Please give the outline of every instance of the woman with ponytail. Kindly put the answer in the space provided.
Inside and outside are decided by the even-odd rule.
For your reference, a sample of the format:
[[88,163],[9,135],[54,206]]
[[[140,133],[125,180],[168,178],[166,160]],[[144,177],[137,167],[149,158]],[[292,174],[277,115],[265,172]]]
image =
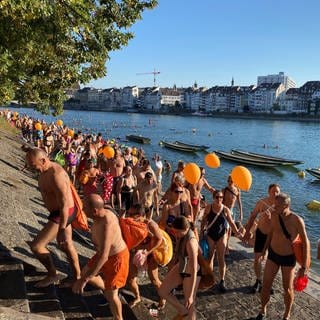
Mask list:
[[[168,273],[164,279],[159,289],[159,295],[170,303],[177,310],[178,314],[175,319],[196,319],[196,315],[195,304],[196,294],[200,280],[201,275],[198,263],[198,241],[195,235],[193,225],[185,216],[180,216],[175,218],[172,224],[172,230],[177,240],[177,244],[176,257],[178,261]],[[172,294],[172,290],[182,284],[183,288],[184,296],[184,305]]]

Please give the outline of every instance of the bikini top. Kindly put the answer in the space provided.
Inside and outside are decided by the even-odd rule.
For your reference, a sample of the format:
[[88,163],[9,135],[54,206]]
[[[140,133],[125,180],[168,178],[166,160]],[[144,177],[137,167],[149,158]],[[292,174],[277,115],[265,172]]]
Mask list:
[[131,187],[125,184],[126,183],[126,179],[124,177],[123,181],[124,179],[124,184],[121,189],[121,192],[127,193],[129,192],[133,192],[134,188],[134,186],[131,186]]

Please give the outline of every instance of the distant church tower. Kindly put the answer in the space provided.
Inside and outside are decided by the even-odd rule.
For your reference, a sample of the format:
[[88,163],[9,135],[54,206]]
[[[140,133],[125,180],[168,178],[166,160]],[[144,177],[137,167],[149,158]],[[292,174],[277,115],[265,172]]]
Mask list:
[[234,78],[232,77],[231,84],[232,88],[234,85]]
[[196,80],[193,86],[193,88],[197,89],[198,86]]

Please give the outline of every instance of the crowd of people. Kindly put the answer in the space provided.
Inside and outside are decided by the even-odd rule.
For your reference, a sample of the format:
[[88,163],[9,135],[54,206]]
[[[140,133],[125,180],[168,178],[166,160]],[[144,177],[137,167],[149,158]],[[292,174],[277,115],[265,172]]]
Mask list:
[[[184,177],[184,162],[180,160],[171,175],[171,182],[168,190],[162,190],[162,170],[171,170],[171,165],[157,154],[151,159],[142,150],[135,147],[122,147],[112,140],[104,140],[101,134],[81,134],[61,123],[50,123],[6,110],[0,114],[21,131],[23,140],[27,143],[26,166],[39,172],[39,186],[45,205],[49,212],[48,222],[31,243],[31,250],[48,271],[47,276],[36,284],[41,288],[61,280],[47,247],[48,243],[56,239],[59,247],[66,253],[73,273],[70,279],[61,282],[72,287],[73,292],[81,294],[88,282],[103,290],[115,319],[122,319],[122,307],[117,290],[127,285],[134,294],[133,307],[141,301],[137,278],[138,270],[133,258],[138,250],[143,250],[147,264],[147,272],[159,296],[159,309],[164,308],[167,301],[177,310],[177,319],[196,319],[196,297],[202,274],[198,260],[202,252],[199,246],[199,239],[206,237],[209,249],[208,264],[213,271],[215,257],[217,257],[219,276],[218,288],[222,294],[227,291],[225,258],[229,250],[229,239],[232,232],[243,241],[254,243],[254,272],[256,280],[252,287],[252,294],[261,290],[261,310],[256,319],[265,319],[274,278],[281,267],[285,309],[283,319],[289,319],[294,296],[293,282],[296,262],[289,239],[283,233],[278,217],[281,216],[292,240],[299,234],[302,240],[303,260],[298,273],[301,277],[308,272],[308,261],[309,244],[303,220],[290,210],[290,196],[280,192],[280,187],[277,183],[269,185],[267,197],[258,201],[249,217],[247,223],[242,225],[243,215],[240,191],[229,175],[225,189],[217,190],[205,179],[205,169],[200,167],[201,177],[196,184],[189,184]],[[92,241],[97,252],[84,267],[80,267],[77,253],[72,240],[72,223],[77,213],[70,185],[71,181],[83,196],[84,211],[93,222],[91,226]],[[148,236],[137,248],[129,250],[120,228],[119,217],[130,217],[146,225]],[[174,255],[163,278],[159,277],[159,267],[152,254],[161,242],[161,228],[169,234],[175,247]],[[174,289],[183,286],[184,302],[176,298]],[[202,197],[203,187],[212,194],[212,200],[204,201]],[[233,210],[238,205],[239,221],[235,221]],[[111,156],[104,151],[110,146],[114,152]],[[265,269],[262,262],[266,259]]]

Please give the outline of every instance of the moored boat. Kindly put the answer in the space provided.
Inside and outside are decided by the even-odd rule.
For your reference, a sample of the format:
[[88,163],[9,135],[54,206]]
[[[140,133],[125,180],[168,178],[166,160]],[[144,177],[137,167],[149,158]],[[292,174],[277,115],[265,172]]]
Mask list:
[[310,169],[305,169],[305,171],[306,171],[311,175],[317,178],[318,179],[320,179],[320,170],[316,168],[308,168]]
[[131,141],[143,144],[149,144],[151,141],[151,139],[146,137],[144,137],[140,135],[126,135],[126,139],[130,141]]
[[243,156],[230,153],[221,151],[214,151],[219,157],[224,159],[242,164],[246,164],[255,166],[266,167],[274,167],[279,166],[282,164],[281,163],[268,160],[259,159],[255,159]]
[[192,147],[183,146],[174,142],[161,141],[160,144],[161,144],[166,147],[172,149],[185,152],[195,152],[199,151],[199,149]]
[[236,155],[242,155],[250,158],[257,159],[272,161],[277,162],[282,165],[295,165],[302,164],[305,162],[304,161],[288,159],[279,157],[271,156],[263,154],[245,151],[236,149],[232,149],[231,152]]
[[175,141],[175,143],[184,147],[191,147],[199,150],[199,151],[203,150],[202,151],[206,150],[210,148],[209,146],[203,145],[192,144],[186,143],[179,141]]

